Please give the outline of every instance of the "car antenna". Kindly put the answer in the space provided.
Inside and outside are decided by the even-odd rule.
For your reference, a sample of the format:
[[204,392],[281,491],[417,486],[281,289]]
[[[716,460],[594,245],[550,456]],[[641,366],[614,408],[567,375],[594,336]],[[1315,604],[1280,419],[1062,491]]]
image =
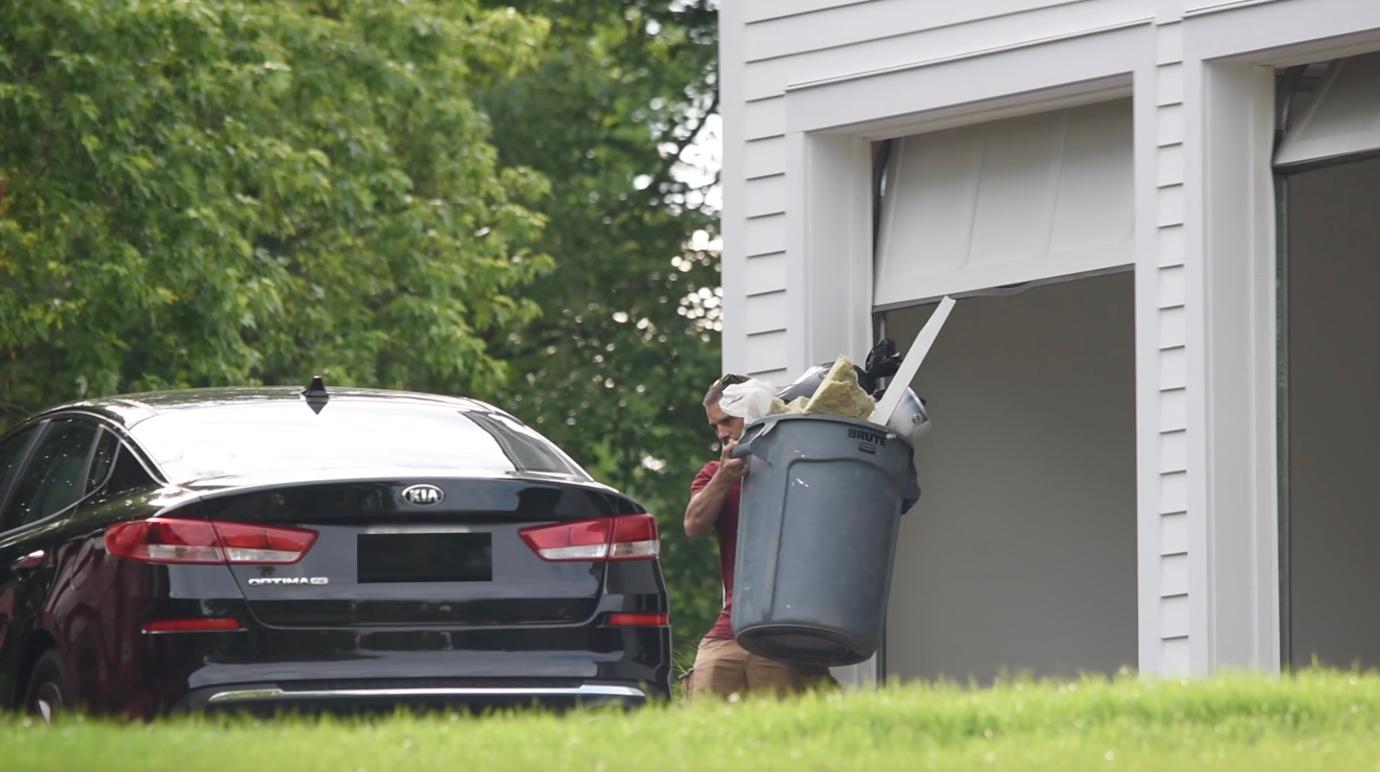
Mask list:
[[320,375],[314,375],[310,383],[301,393],[308,405],[315,414],[319,414],[326,405],[330,396]]

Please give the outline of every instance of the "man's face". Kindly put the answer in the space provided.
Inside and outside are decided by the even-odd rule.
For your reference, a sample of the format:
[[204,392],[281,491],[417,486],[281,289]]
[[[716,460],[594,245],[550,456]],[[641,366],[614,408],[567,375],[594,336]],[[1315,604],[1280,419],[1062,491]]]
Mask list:
[[740,438],[745,423],[743,418],[730,416],[721,409],[718,402],[705,407],[709,424],[713,429],[721,444],[725,444],[729,440],[736,440]]

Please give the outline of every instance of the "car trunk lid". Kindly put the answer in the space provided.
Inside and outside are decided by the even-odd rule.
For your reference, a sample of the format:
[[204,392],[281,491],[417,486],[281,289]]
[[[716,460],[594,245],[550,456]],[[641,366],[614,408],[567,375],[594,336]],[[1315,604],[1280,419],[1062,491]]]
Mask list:
[[312,531],[317,538],[300,560],[289,564],[230,564],[254,618],[265,625],[283,627],[544,625],[581,622],[593,615],[602,591],[606,563],[601,560],[545,561],[522,536],[524,529],[636,513],[639,508],[627,498],[598,485],[516,477],[507,479],[425,478],[281,484],[213,492],[202,499],[205,516],[218,523],[248,523]]

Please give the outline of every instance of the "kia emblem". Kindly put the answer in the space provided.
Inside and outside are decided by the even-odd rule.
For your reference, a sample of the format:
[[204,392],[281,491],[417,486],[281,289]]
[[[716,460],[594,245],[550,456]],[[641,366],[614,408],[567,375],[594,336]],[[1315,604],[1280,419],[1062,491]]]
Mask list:
[[440,487],[429,484],[417,484],[405,488],[401,494],[402,499],[411,504],[424,506],[437,504],[443,500],[445,496],[444,492]]

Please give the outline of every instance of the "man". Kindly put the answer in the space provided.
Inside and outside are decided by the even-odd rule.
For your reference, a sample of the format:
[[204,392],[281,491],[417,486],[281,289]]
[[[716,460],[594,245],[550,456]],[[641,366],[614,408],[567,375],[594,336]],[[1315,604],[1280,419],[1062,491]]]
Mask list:
[[684,530],[689,538],[699,538],[713,533],[718,543],[724,602],[721,613],[700,644],[694,665],[686,681],[686,697],[691,700],[713,695],[724,698],[736,693],[759,691],[780,694],[794,693],[811,686],[833,682],[825,668],[797,666],[747,652],[734,639],[730,625],[741,483],[746,472],[746,460],[730,458],[743,432],[744,420],[724,413],[719,404],[725,387],[746,381],[746,376],[725,375],[712,384],[703,400],[707,418],[722,447],[720,459],[705,464],[692,482],[690,500],[685,511]]

